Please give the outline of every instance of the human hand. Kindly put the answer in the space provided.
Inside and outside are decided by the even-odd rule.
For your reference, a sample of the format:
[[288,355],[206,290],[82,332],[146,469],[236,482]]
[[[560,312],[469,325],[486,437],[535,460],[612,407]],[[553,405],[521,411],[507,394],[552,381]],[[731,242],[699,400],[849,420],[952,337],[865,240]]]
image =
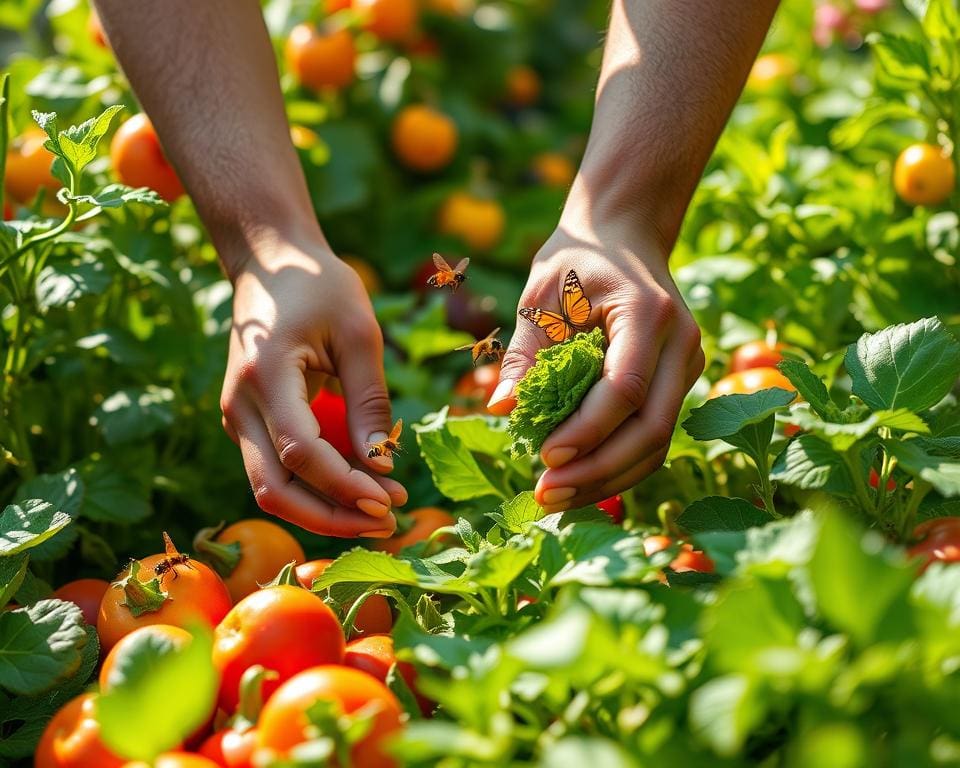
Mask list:
[[[232,274],[234,285],[233,325],[221,402],[225,430],[239,446],[257,502],[266,511],[316,533],[341,537],[389,537],[397,525],[390,507],[406,503],[407,493],[399,483],[381,475],[392,470],[392,458],[367,459],[364,443],[384,439],[391,425],[391,412],[383,372],[383,340],[364,287],[352,269],[336,258],[321,237],[284,238],[273,236],[262,240]],[[312,385],[325,374],[339,377],[347,404],[349,433],[358,461],[353,467],[323,437],[309,406]]]
[[[549,513],[591,504],[626,490],[660,467],[665,459],[683,399],[704,368],[699,329],[685,305],[667,267],[667,251],[655,236],[636,234],[632,227],[561,226],[535,257],[520,305],[556,310],[560,283],[569,270],[574,268],[593,307],[588,327],[601,326],[609,343],[601,377],[574,412],[546,439],[540,454],[547,469],[541,476],[534,491],[537,502]],[[506,414],[515,406],[514,387],[534,361],[536,350],[551,343],[539,328],[521,318],[501,365],[500,382],[488,406],[492,414]]]

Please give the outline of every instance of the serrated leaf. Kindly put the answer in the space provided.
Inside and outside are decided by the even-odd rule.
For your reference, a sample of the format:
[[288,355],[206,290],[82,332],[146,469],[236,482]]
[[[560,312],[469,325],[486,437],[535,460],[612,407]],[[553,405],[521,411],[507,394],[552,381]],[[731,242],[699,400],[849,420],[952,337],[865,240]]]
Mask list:
[[926,318],[913,323],[895,325],[873,334],[866,334],[847,350],[845,364],[852,381],[852,391],[874,410],[905,408],[917,412],[924,411],[937,403],[947,395],[960,374],[960,344],[937,318]]
[[342,555],[327,567],[323,573],[314,581],[313,590],[325,589],[340,583],[375,584],[394,584],[419,587],[425,590],[453,594],[472,593],[472,587],[441,569],[430,561],[410,558],[398,559],[384,553],[360,549],[354,549]]
[[93,206],[93,209],[85,212],[76,220],[84,221],[97,215],[104,209],[114,209],[132,203],[146,205],[152,207],[163,207],[169,204],[154,191],[146,187],[134,188],[121,184],[109,184],[94,194],[88,195],[66,196],[75,202]]
[[805,404],[799,404],[791,409],[789,420],[805,432],[813,434],[830,445],[836,451],[842,453],[846,451],[859,441],[877,433],[879,428],[883,427],[899,432],[926,434],[929,430],[923,419],[907,409],[901,409],[893,411],[883,410],[869,414],[864,420],[850,423],[839,423],[823,421],[810,411]]
[[542,536],[533,537],[516,537],[509,540],[501,547],[483,549],[468,560],[462,579],[482,587],[502,589],[513,583],[536,558],[540,551]]
[[771,388],[748,394],[736,394],[717,397],[707,401],[701,406],[692,410],[690,415],[682,425],[685,431],[694,439],[703,441],[719,439],[728,440],[747,426],[759,423],[791,403],[797,394],[781,388]]
[[633,584],[642,582],[658,571],[659,565],[646,556],[643,544],[643,537],[608,524],[583,522],[570,525],[563,529],[558,538],[558,550],[559,560],[555,572],[549,575],[550,586],[574,583],[590,586],[607,586],[617,584]]
[[[174,748],[201,727],[214,710],[218,683],[217,673],[210,661],[212,638],[210,630],[198,625],[191,628],[192,640],[183,646],[176,646],[166,638],[150,633],[141,634],[125,647],[123,656],[117,659],[111,673],[109,689],[99,696],[97,711],[101,737],[106,745],[119,756],[151,762],[160,753]],[[163,707],[144,707],[143,702],[164,701]]]
[[174,406],[175,395],[172,389],[150,385],[146,387],[120,390],[107,397],[91,416],[91,423],[98,428],[108,444],[115,445],[145,438],[160,430],[173,424],[175,419]]
[[709,496],[693,502],[677,517],[676,523],[682,529],[692,534],[708,531],[741,531],[754,527],[763,525],[771,521],[769,514],[755,506],[746,499]]
[[839,420],[840,410],[830,398],[829,394],[822,380],[812,372],[803,361],[792,359],[785,359],[778,364],[778,368],[794,386],[802,399],[806,401],[820,417],[826,420]]
[[523,533],[534,523],[543,517],[543,509],[535,502],[533,491],[526,491],[501,504],[497,513],[487,513],[492,518],[508,533],[514,534]]
[[42,600],[29,607],[0,613],[0,688],[22,695],[34,695],[44,692],[76,672],[81,665],[84,648],[88,640],[82,613],[75,604],[58,600]]
[[113,119],[124,107],[115,105],[108,108],[98,116],[75,126],[70,126],[59,134],[60,155],[71,165],[75,175],[79,174],[96,156],[99,143],[108,130]]
[[8,505],[0,515],[0,555],[9,556],[38,545],[55,534],[71,522],[71,516],[44,501],[37,499],[31,499],[22,502]]
[[842,456],[827,442],[812,434],[801,434],[789,443],[774,461],[770,474],[770,480],[808,490],[824,490],[843,495],[852,495],[854,491],[853,482]]
[[890,440],[883,443],[887,452],[896,459],[900,468],[930,484],[937,492],[946,497],[960,496],[960,463],[957,459],[932,453],[919,440],[899,441]]
[[925,46],[919,40],[887,33],[875,33],[870,36],[871,50],[879,70],[886,79],[899,84],[908,85],[927,82],[931,76],[930,62]]

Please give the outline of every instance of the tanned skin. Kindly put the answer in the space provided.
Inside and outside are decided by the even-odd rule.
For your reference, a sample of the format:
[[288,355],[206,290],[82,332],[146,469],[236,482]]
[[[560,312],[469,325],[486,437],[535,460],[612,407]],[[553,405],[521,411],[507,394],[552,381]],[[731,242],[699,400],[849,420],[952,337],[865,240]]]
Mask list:
[[[404,488],[385,476],[393,464],[386,456],[367,460],[363,444],[383,440],[392,422],[383,369],[383,341],[368,298],[356,274],[336,257],[316,221],[300,165],[289,136],[273,50],[256,0],[95,0],[109,41],[207,228],[234,288],[233,327],[221,401],[227,433],[238,443],[257,501],[265,510],[320,534],[389,537],[396,524],[391,508],[407,501]],[[591,503],[630,487],[662,464],[683,398],[704,367],[698,330],[669,273],[666,263],[694,188],[743,85],[776,8],[775,0],[614,0],[588,147],[556,230],[535,259],[520,305],[555,308],[558,281],[575,267],[610,343],[602,378],[577,410],[545,443],[542,454],[548,469],[537,484],[537,498],[550,512]],[[338,376],[344,389],[357,464],[350,466],[319,434],[308,401],[312,381],[324,374]],[[490,410],[504,414],[513,407],[513,389],[546,340],[533,326],[519,320]]]

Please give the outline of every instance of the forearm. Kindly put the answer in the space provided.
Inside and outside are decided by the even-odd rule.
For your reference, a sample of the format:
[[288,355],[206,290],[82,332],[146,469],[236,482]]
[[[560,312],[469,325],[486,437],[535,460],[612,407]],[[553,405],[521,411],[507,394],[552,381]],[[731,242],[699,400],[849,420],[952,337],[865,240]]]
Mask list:
[[273,50],[256,0],[96,0],[96,5],[114,51],[138,97],[155,126],[166,153],[187,188],[224,261],[225,268],[233,274],[260,240],[277,236],[320,237],[300,164],[290,141]]
[[777,6],[777,0],[642,0],[614,0],[599,82],[592,129],[585,156],[566,205],[561,225],[565,228],[595,227],[599,221],[622,223],[627,228],[642,226],[652,233],[667,251],[675,242],[686,208],[718,137],[736,101]]

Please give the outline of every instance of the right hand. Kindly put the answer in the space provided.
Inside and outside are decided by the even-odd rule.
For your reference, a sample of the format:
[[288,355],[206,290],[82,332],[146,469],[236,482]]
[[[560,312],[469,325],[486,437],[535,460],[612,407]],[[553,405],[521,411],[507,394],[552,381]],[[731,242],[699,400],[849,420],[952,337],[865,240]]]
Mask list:
[[[397,525],[391,507],[405,503],[408,495],[401,484],[382,475],[392,470],[392,458],[366,459],[365,443],[384,439],[391,426],[391,411],[383,371],[383,339],[366,292],[354,270],[336,258],[322,237],[292,238],[273,236],[262,239],[231,275],[234,285],[233,324],[221,401],[224,428],[240,448],[256,501],[264,510],[318,534],[341,537],[390,537]],[[314,383],[325,374],[339,378],[346,400],[351,441],[359,460],[352,466],[323,437],[309,406]]]

